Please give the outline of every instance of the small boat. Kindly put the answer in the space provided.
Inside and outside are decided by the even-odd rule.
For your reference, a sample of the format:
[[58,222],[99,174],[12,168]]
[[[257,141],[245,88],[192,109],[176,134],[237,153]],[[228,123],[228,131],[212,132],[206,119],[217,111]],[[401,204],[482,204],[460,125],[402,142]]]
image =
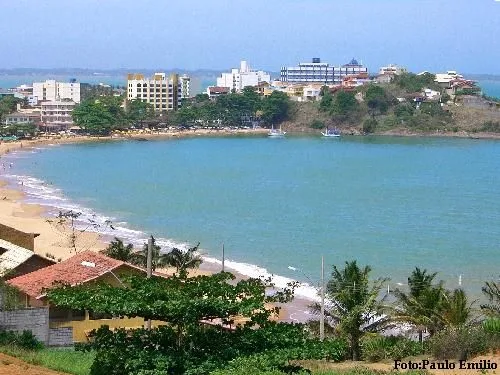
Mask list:
[[284,137],[286,133],[287,132],[282,131],[281,127],[281,125],[279,129],[274,129],[274,128],[273,124],[272,127],[268,134],[269,137],[273,137],[275,138],[280,137]]
[[325,132],[320,133],[325,137],[334,138],[339,138],[341,135],[339,130],[335,128],[335,129],[332,130],[326,127]]

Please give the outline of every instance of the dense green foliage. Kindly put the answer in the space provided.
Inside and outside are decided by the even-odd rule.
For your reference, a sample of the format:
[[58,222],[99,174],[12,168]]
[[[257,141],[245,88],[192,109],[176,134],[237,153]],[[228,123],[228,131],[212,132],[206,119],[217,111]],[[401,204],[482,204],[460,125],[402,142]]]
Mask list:
[[33,335],[31,331],[23,331],[22,333],[18,333],[13,331],[0,330],[0,346],[11,346],[23,349],[30,350],[38,350],[43,348],[43,344]]
[[369,109],[370,115],[374,116],[377,114],[385,114],[388,110],[394,99],[391,99],[385,89],[379,85],[372,84],[367,87],[365,94],[365,101]]
[[264,97],[259,96],[253,87],[246,87],[241,94],[237,93],[231,93],[226,95],[222,95],[213,100],[209,100],[207,95],[199,95],[194,98],[184,102],[181,109],[177,112],[174,120],[177,125],[189,125],[198,124],[215,127],[224,126],[241,126],[245,124],[248,119],[258,118],[269,125],[279,123],[285,120],[289,117],[291,107],[291,103],[289,97],[285,93],[274,91],[271,95]]
[[14,112],[18,103],[23,103],[23,100],[10,95],[6,96],[5,96],[0,99],[0,122],[1,124],[4,120],[6,115],[11,113]]
[[[123,330],[114,333],[104,328],[99,329],[95,335],[93,347],[97,350],[96,360],[92,367],[91,375],[111,375],[134,374],[144,371],[149,374],[206,374],[229,365],[244,366],[249,363],[258,364],[267,368],[285,366],[292,359],[328,359],[338,361],[344,358],[346,344],[340,340],[330,340],[323,343],[309,339],[300,325],[293,325],[281,323],[269,323],[256,330],[246,327],[239,327],[234,331],[222,330],[216,326],[190,332],[180,346],[176,340],[175,329],[167,326],[151,330],[135,330],[128,333]],[[263,353],[258,356],[253,356],[257,353]]]
[[0,130],[0,136],[15,136],[21,138],[31,137],[35,136],[37,132],[37,128],[35,124],[31,123],[20,123],[16,124],[11,124],[3,126]]
[[363,359],[372,362],[376,362],[384,360],[395,360],[423,354],[426,352],[427,347],[418,342],[403,337],[391,336],[378,336],[370,337],[371,336],[363,338],[362,347]]
[[428,88],[438,90],[440,91],[440,87],[434,81],[436,76],[430,73],[426,73],[418,75],[411,73],[405,73],[394,77],[394,82],[395,84],[409,93],[413,93],[421,91],[424,88]]
[[489,350],[491,337],[480,327],[460,327],[458,328],[450,328],[443,330],[435,335],[430,341],[431,353],[437,359],[450,359],[465,360],[479,354],[483,354]]
[[89,97],[76,106],[72,113],[73,121],[91,135],[109,135],[112,130],[127,128],[132,125],[136,125],[140,124],[145,120],[155,116],[152,105],[138,100],[133,100],[126,105],[126,111],[123,107],[124,98],[120,96],[101,96],[97,97]]

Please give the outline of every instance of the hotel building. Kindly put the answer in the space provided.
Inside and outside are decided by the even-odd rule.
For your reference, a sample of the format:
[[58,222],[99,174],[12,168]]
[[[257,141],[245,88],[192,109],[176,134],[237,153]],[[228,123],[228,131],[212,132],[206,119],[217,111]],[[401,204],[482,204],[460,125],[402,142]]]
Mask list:
[[295,67],[281,67],[280,78],[281,82],[296,83],[321,83],[325,85],[340,84],[342,83],[345,77],[352,75],[364,75],[368,76],[368,69],[357,61],[358,60],[353,59],[347,64],[337,67],[333,66],[328,63],[323,63],[320,58],[313,58],[312,62],[304,63],[300,63]]
[[75,107],[75,102],[71,101],[47,101],[41,103],[41,122],[40,126],[46,130],[55,131],[68,130],[73,124],[72,116],[72,112]]
[[130,100],[138,99],[144,101],[153,105],[155,111],[162,112],[172,110],[176,110],[181,107],[181,99],[189,97],[190,93],[190,81],[189,77],[185,75],[180,77],[176,74],[172,74],[168,77],[163,73],[156,73],[150,78],[145,78],[143,74],[128,74],[127,79],[127,99]]
[[58,82],[54,80],[47,80],[44,82],[33,82],[33,98],[39,102],[46,101],[56,101],[66,99],[72,100],[73,102],[78,103],[80,102],[80,83],[75,80],[71,80],[70,82]]
[[228,73],[222,73],[220,77],[217,78],[217,82],[216,87],[225,87],[234,92],[241,92],[245,87],[252,86],[257,86],[263,82],[269,83],[272,80],[269,74],[263,71],[256,71],[251,69],[246,61],[240,61],[240,69],[233,69]]

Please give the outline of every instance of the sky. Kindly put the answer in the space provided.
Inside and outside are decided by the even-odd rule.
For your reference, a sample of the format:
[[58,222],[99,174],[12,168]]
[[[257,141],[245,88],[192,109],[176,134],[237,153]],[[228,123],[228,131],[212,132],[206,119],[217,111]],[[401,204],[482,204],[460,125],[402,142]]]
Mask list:
[[205,69],[224,70],[238,66],[240,60],[248,60],[252,68],[276,72],[283,66],[293,66],[317,56],[333,65],[344,64],[354,57],[363,62],[372,73],[388,63],[400,64],[415,72],[457,70],[461,72],[500,74],[500,1],[492,0],[179,0],[0,0],[0,68],[80,68],[101,69],[134,68],[170,70],[175,68],[188,70]]

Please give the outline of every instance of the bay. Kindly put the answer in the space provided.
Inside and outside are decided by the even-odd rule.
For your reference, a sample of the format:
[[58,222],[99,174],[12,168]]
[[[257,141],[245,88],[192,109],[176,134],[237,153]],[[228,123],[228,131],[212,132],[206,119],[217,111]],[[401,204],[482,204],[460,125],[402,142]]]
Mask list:
[[[403,284],[415,265],[438,273],[449,287],[457,287],[460,279],[464,288],[477,296],[485,280],[497,280],[500,274],[499,237],[500,199],[500,142],[492,140],[437,138],[371,137],[345,137],[340,140],[324,139],[317,137],[288,137],[284,139],[270,139],[262,137],[228,137],[224,138],[190,138],[143,142],[129,141],[64,145],[11,155],[14,164],[13,173],[30,189],[29,176],[37,178],[39,187],[52,188],[51,193],[31,190],[30,200],[58,205],[57,200],[76,204],[113,220],[117,227],[131,230],[133,236],[149,234],[178,243],[194,244],[199,241],[207,256],[218,258],[222,242],[233,265],[247,274],[260,271],[251,265],[262,267],[271,273],[314,283],[318,279],[321,254],[327,265],[342,266],[344,261],[356,259],[362,265],[371,265],[375,275],[391,277],[390,285]],[[300,272],[293,272],[288,266],[299,268]]]

